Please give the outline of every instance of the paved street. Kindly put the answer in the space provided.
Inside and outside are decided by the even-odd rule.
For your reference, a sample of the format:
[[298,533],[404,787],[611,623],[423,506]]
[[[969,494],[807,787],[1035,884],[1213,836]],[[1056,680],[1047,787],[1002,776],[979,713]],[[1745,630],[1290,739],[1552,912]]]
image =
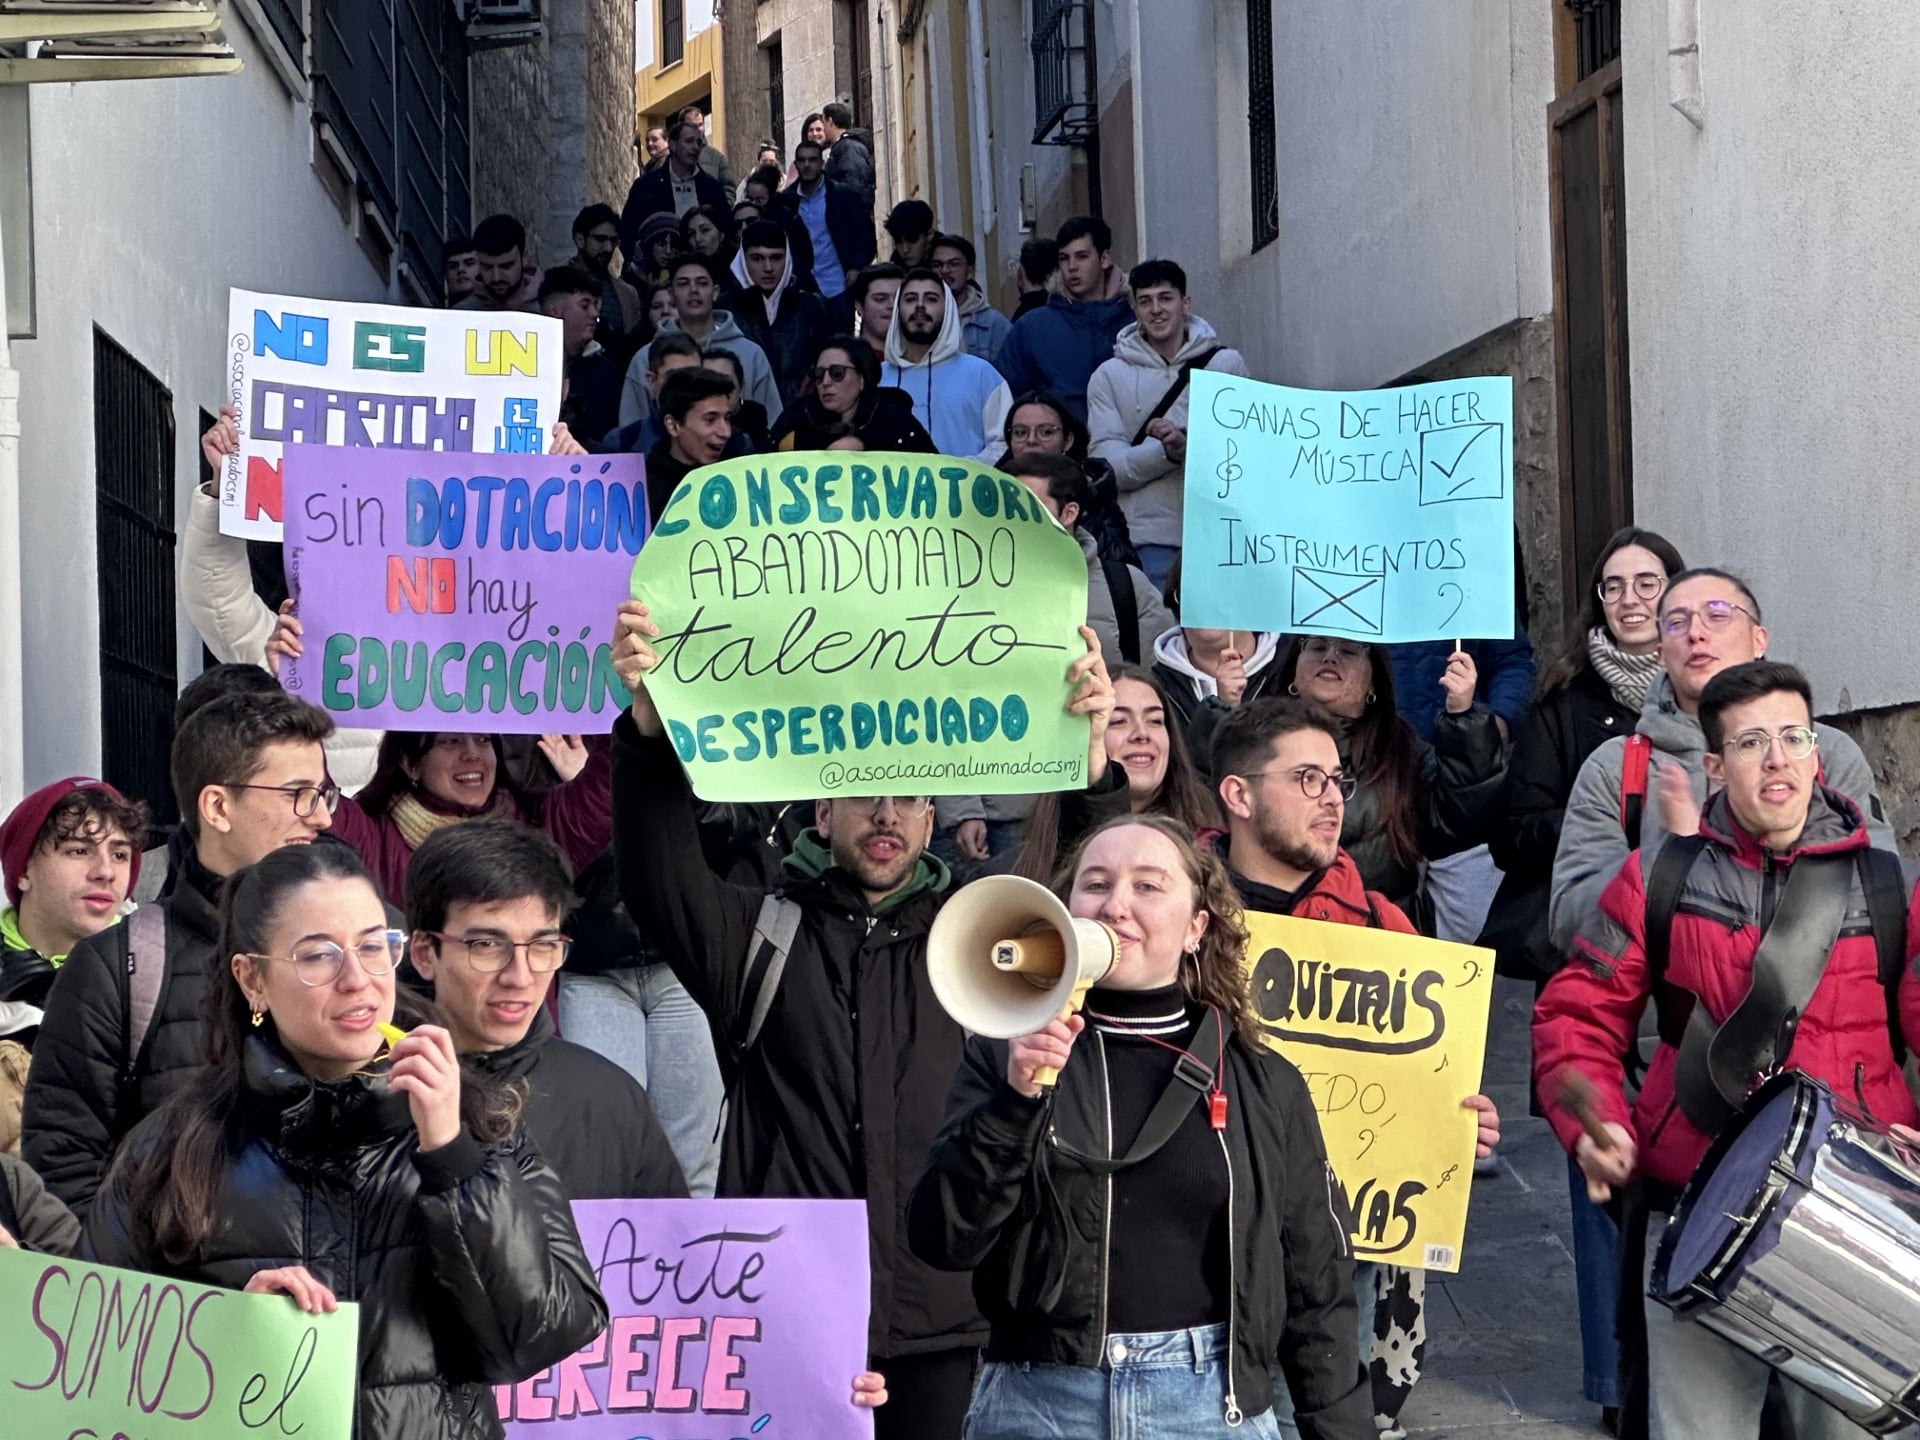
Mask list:
[[1598,1410],[1579,1395],[1580,1357],[1572,1258],[1567,1247],[1568,1209],[1565,1156],[1544,1121],[1527,1115],[1528,1024],[1533,992],[1526,983],[1497,981],[1485,1088],[1503,1115],[1502,1172],[1476,1180],[1462,1274],[1432,1277],[1428,1285],[1428,1369],[1402,1416],[1410,1437],[1493,1435],[1500,1440],[1562,1440],[1601,1434]]

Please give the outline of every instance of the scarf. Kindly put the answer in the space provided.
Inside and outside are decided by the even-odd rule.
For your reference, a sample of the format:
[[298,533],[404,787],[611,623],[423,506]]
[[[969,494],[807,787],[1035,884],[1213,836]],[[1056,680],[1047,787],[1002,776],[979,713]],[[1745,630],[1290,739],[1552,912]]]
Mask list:
[[404,793],[391,802],[387,816],[393,821],[409,851],[414,850],[431,835],[448,826],[460,823],[468,817],[455,814],[438,814],[429,809],[413,794]]
[[1597,626],[1588,635],[1588,655],[1593,668],[1622,705],[1637,713],[1644,708],[1648,692],[1655,678],[1663,671],[1658,651],[1643,655],[1632,655],[1619,650],[1606,626]]

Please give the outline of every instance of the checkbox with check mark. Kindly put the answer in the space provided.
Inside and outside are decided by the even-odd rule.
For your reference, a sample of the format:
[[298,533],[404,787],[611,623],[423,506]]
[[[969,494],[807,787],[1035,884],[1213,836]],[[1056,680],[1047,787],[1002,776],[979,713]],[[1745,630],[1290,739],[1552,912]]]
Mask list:
[[1425,506],[1469,500],[1500,500],[1506,494],[1504,428],[1498,421],[1438,428],[1424,432],[1420,435],[1419,504]]

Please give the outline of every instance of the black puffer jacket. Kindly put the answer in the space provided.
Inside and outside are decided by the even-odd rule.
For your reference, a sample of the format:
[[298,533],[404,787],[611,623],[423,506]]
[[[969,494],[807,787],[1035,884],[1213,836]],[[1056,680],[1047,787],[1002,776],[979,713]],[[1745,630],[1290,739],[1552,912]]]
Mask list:
[[1583,763],[1606,740],[1635,733],[1641,710],[1623,705],[1594,670],[1583,667],[1565,687],[1535,702],[1516,740],[1505,794],[1509,822],[1491,840],[1494,858],[1508,875],[1549,884],[1566,806]]
[[[491,1440],[504,1434],[489,1386],[525,1380],[586,1344],[607,1324],[607,1314],[558,1179],[521,1135],[509,1146],[484,1147],[468,1133],[433,1153],[420,1153],[406,1097],[391,1093],[379,1075],[316,1084],[296,1069],[264,1034],[247,1040],[241,1107],[242,1148],[226,1176],[218,1206],[230,1219],[196,1264],[174,1267],[157,1254],[141,1217],[129,1213],[125,1166],[117,1166],[87,1220],[84,1254],[103,1263],[238,1289],[262,1269],[303,1265],[342,1300],[361,1305],[356,1440]],[[128,1137],[129,1160],[160,1136],[155,1116]]]
[[[1462,715],[1443,712],[1436,718],[1432,745],[1419,741],[1420,767],[1412,801],[1421,856],[1429,862],[1483,844],[1499,818],[1507,768],[1507,753],[1490,710],[1478,704]],[[1419,870],[1402,865],[1389,848],[1380,797],[1363,776],[1354,797],[1346,803],[1340,843],[1357,865],[1367,888],[1381,892],[1419,923],[1426,910],[1420,903]],[[1356,774],[1346,735],[1338,741],[1342,769]]]
[[117,1143],[145,1116],[196,1080],[203,1068],[200,1023],[201,994],[217,941],[219,879],[184,850],[177,858],[171,892],[153,903],[166,915],[166,972],[139,1056],[130,1056],[128,953],[134,922],[127,920],[80,943],[62,965],[46,1001],[44,1018],[34,1043],[23,1114],[22,1155],[55,1195],[84,1220]]
[[[918,878],[875,913],[846,874],[826,864],[817,837],[808,831],[789,860],[784,889],[804,912],[783,978],[760,1037],[732,1082],[719,1194],[867,1199],[871,1242],[871,1351],[880,1358],[979,1345],[986,1333],[963,1277],[937,1271],[908,1252],[903,1221],[906,1199],[932,1145],[964,1035],[939,1005],[927,974],[926,937],[948,881],[944,864],[925,856]],[[631,913],[648,916],[648,935],[708,1017],[725,1069],[745,1003],[745,972],[764,891],[718,880],[703,859],[687,778],[666,738],[642,738],[626,714],[614,726],[614,841],[623,897]]]
[[852,418],[846,419],[827,411],[816,395],[805,396],[791,404],[774,425],[770,440],[775,451],[824,450],[836,439],[851,435],[859,439],[868,452],[936,453],[937,447],[914,415],[912,401],[905,391],[893,386],[869,386],[862,392]]
[[559,1177],[569,1200],[664,1198],[686,1198],[688,1191],[684,1175],[642,1087],[622,1068],[592,1051],[559,1038],[549,1013],[542,1007],[522,1042],[498,1051],[464,1057],[468,1063],[501,1085],[519,1085],[525,1096],[522,1120],[529,1139]]
[[[915,1253],[940,1267],[973,1271],[974,1292],[991,1323],[989,1359],[1096,1367],[1107,1342],[1103,1307],[1110,1187],[1106,1179],[1056,1151],[1061,1141],[1088,1154],[1112,1155],[1098,1035],[1087,1033],[1053,1089],[1032,1101],[1009,1087],[1007,1042],[972,1038],[954,1083],[945,1123],[911,1201],[907,1225]],[[1373,1435],[1371,1395],[1361,1381],[1348,1232],[1307,1088],[1297,1069],[1275,1053],[1251,1050],[1234,1038],[1225,1051],[1232,1220],[1231,1399],[1245,1415],[1258,1415],[1273,1405],[1269,1367],[1278,1359],[1304,1436],[1365,1440]]]

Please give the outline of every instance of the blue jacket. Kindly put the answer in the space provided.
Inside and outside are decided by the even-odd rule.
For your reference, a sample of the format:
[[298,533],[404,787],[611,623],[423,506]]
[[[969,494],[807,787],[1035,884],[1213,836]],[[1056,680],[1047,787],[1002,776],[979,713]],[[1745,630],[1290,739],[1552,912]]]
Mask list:
[[[677,214],[668,163],[663,163],[638,176],[631,187],[619,220],[619,243],[622,255],[630,257],[635,254],[640,227],[647,217],[656,213]],[[697,204],[714,206],[723,214],[730,214],[732,202],[725,187],[705,170],[696,170],[693,180]]]
[[1114,345],[1122,328],[1134,319],[1126,297],[1078,303],[1057,295],[1050,297],[1046,306],[1028,313],[1015,323],[994,363],[1007,380],[1014,397],[1035,389],[1051,389],[1069,404],[1082,424],[1086,421],[1088,383],[1097,367],[1112,357]]
[[[1525,631],[1517,626],[1514,639],[1467,640],[1463,648],[1473,658],[1478,672],[1476,698],[1506,722],[1509,736],[1517,736],[1530,708],[1536,673],[1533,652]],[[1432,743],[1435,719],[1445,702],[1439,682],[1453,648],[1452,642],[1443,640],[1389,646],[1398,712],[1425,742]]]

